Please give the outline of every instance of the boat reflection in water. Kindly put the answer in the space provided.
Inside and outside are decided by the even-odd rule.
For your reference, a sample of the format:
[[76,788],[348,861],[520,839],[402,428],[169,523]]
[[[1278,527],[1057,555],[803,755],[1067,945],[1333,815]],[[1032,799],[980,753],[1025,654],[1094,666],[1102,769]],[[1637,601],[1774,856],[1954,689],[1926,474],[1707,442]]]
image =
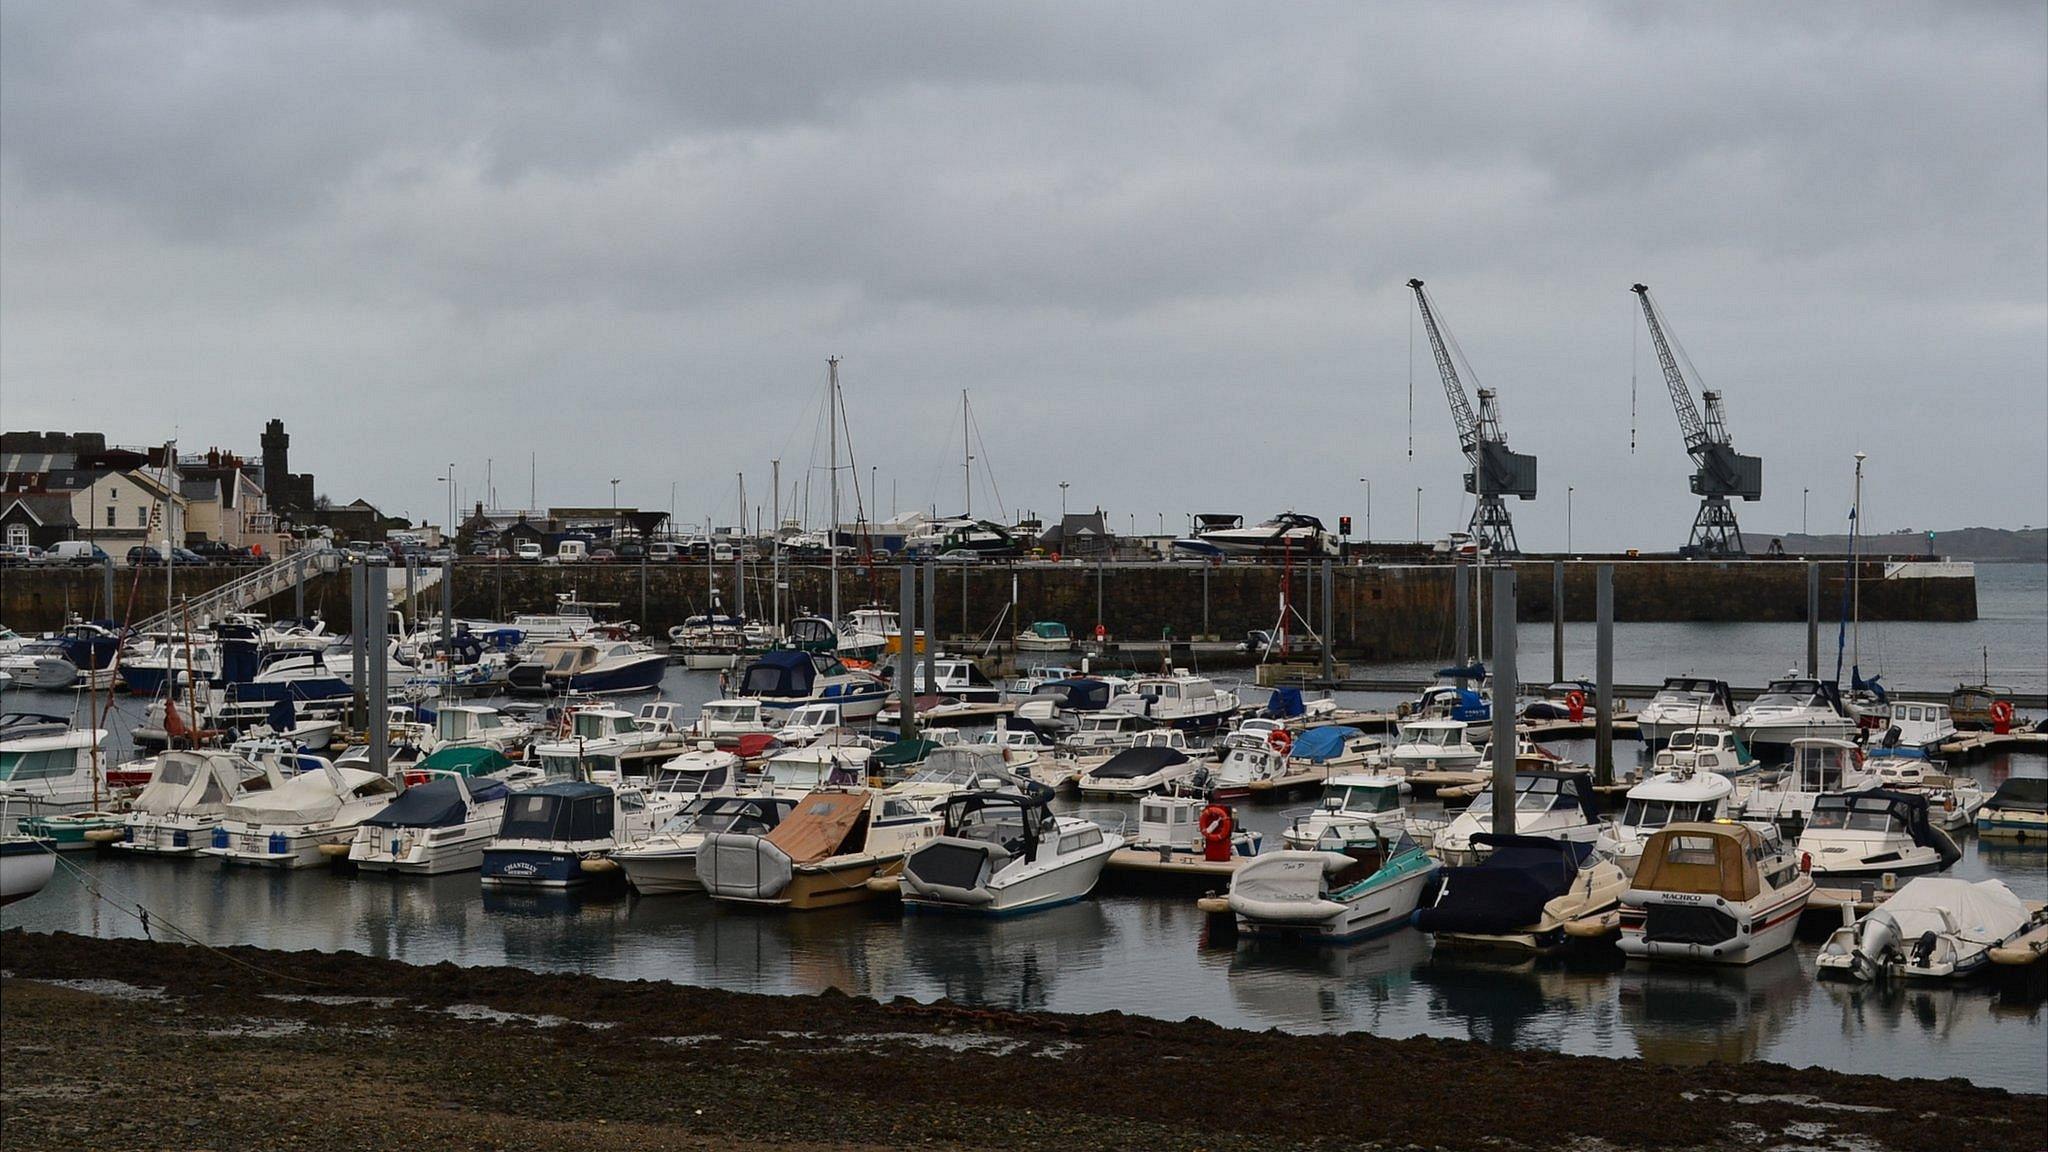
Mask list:
[[1618,954],[1567,949],[1560,953],[1532,958],[1523,953],[1440,949],[1416,970],[1427,1016],[1424,1030],[1437,1035],[1454,1035],[1507,1047],[1541,1047],[1569,1053],[1627,1054],[1615,1044],[1620,1029],[1611,981],[1623,964]]
[[1301,1030],[1341,1031],[1360,1030],[1401,1035],[1419,1031],[1419,1022],[1407,1018],[1419,969],[1431,950],[1427,936],[1406,928],[1347,945],[1320,945],[1244,936],[1232,951],[1205,953],[1205,960],[1224,969],[1233,1006],[1243,1015],[1245,1025]]
[[903,970],[913,975],[921,990],[912,994],[920,999],[943,998],[962,1003],[1017,1009],[1055,1008],[1060,974],[1100,971],[1104,955],[1123,948],[1123,937],[1095,900],[1082,900],[1025,916],[1009,918],[903,917],[897,938]]
[[1787,949],[1738,971],[1721,966],[1632,963],[1613,978],[1621,1019],[1642,1058],[1681,1065],[1751,1060],[1762,1056],[1798,1016],[1815,982],[1794,951]]

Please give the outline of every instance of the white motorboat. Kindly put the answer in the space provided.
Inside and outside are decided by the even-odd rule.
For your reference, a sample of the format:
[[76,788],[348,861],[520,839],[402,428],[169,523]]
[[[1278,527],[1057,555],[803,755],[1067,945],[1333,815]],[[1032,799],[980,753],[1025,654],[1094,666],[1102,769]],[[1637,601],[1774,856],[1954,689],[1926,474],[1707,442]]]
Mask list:
[[[894,654],[901,651],[903,638],[899,612],[878,606],[867,606],[847,613],[845,621],[839,630],[839,650],[842,658],[873,659],[875,652]],[[913,652],[922,653],[925,647],[923,632],[913,629]]]
[[1626,874],[1634,875],[1649,839],[1668,825],[1711,822],[1726,818],[1735,786],[1730,778],[1711,771],[1697,769],[1655,774],[1629,788],[1621,816],[1601,832],[1596,843],[1602,855],[1618,864]]
[[499,830],[510,791],[504,783],[495,779],[466,777],[458,773],[435,773],[426,781],[409,787],[386,807],[362,821],[349,845],[348,857],[360,870],[417,875],[437,875],[480,868],[485,847]]
[[1760,766],[1732,729],[1725,728],[1681,728],[1671,732],[1653,758],[1653,770],[1657,772],[1710,771],[1731,777],[1744,776]]
[[1319,806],[1281,813],[1287,824],[1283,837],[1286,847],[1306,851],[1314,849],[1329,835],[1348,842],[1374,835],[1389,837],[1404,828],[1408,818],[1402,795],[1407,786],[1399,778],[1387,775],[1355,774],[1332,777],[1325,782]]
[[983,705],[1001,703],[1004,694],[1002,688],[991,680],[972,659],[938,656],[930,660],[937,685],[926,682],[926,661],[919,660],[914,666],[913,679],[914,691],[917,696],[935,696],[965,704]]
[[974,745],[953,745],[934,748],[906,777],[881,791],[886,797],[910,799],[920,810],[935,810],[955,795],[965,792],[1012,790],[1033,794],[1045,791],[1011,769],[1000,749]]
[[1013,642],[1015,650],[1019,652],[1070,652],[1075,646],[1071,633],[1065,624],[1057,621],[1036,621],[1015,636]]
[[1133,678],[1128,693],[1111,700],[1109,708],[1142,717],[1158,724],[1193,732],[1213,731],[1225,727],[1241,706],[1235,694],[1220,688],[1208,679],[1185,672],[1170,675]]
[[[1140,852],[1163,861],[1203,859],[1206,850],[1200,816],[1207,808],[1221,808],[1202,797],[1183,792],[1168,792],[1143,796],[1140,800],[1137,827],[1126,850]],[[1231,858],[1249,858],[1258,855],[1264,843],[1262,833],[1244,827],[1233,818],[1229,822],[1229,845]]]
[[1406,927],[1440,865],[1398,829],[1383,831],[1366,822],[1327,827],[1314,849],[1291,848],[1259,856],[1243,864],[1232,874],[1227,902],[1241,933],[1300,936],[1328,943],[1345,942]]
[[509,798],[498,833],[486,845],[481,863],[482,883],[489,888],[562,888],[578,886],[617,868],[608,855],[619,848],[639,841],[675,814],[680,804],[626,785],[617,787],[579,781],[559,781],[515,793]]
[[1770,820],[1791,828],[1804,824],[1818,796],[1824,793],[1854,791],[1877,787],[1877,776],[1866,768],[1861,748],[1847,740],[1832,738],[1800,738],[1791,745],[1791,763],[1783,770],[1750,774],[1737,784],[1736,813],[1743,820]]
[[2041,777],[2010,777],[2001,783],[1976,817],[1979,839],[2048,848],[2048,780]]
[[649,792],[665,794],[676,798],[685,805],[699,798],[738,794],[744,781],[745,761],[733,752],[720,749],[711,741],[704,742],[663,762],[649,774]]
[[359,826],[393,802],[400,789],[391,779],[366,770],[340,767],[314,757],[299,757],[300,762],[313,759],[318,764],[285,779],[281,785],[246,796],[226,806],[212,832],[210,846],[202,851],[230,863],[291,869],[323,863],[323,846],[349,846]]
[[1662,748],[1677,731],[1724,728],[1732,724],[1735,712],[1729,685],[1721,680],[1688,676],[1666,677],[1657,693],[1637,711],[1638,732],[1645,745],[1653,750]]
[[1102,798],[1130,797],[1167,789],[1194,779],[1200,767],[1182,749],[1150,741],[1159,733],[1144,733],[1147,743],[1117,751],[1106,760],[1083,771],[1077,782],[1077,788],[1083,797]]
[[1850,740],[1859,732],[1859,721],[1848,712],[1835,683],[1811,678],[1791,677],[1771,682],[1755,700],[1732,719],[1731,726],[1746,745],[1768,762],[1781,762],[1790,752],[1795,741],[1810,738]]
[[1481,765],[1480,751],[1469,741],[1467,722],[1442,718],[1404,721],[1398,725],[1396,742],[1387,755],[1388,767],[1399,774],[1408,775],[1424,771],[1469,771]]
[[1412,922],[1439,942],[1538,952],[1561,946],[1578,925],[1598,927],[1615,912],[1629,880],[1613,863],[1598,859],[1589,841],[1484,833],[1471,848],[1482,854],[1477,864],[1448,866],[1434,903],[1418,909]]
[[852,731],[837,703],[814,703],[793,709],[786,715],[782,724],[773,731],[776,739],[784,745],[795,747],[811,742],[831,733]]
[[1930,820],[1945,831],[1959,829],[1973,824],[1991,796],[1972,777],[1948,772],[1945,763],[1931,760],[1918,748],[1892,748],[1873,751],[1865,760],[1866,768],[1876,776],[1880,787],[1923,794],[1929,799]]
[[1082,713],[1076,718],[1073,728],[1060,742],[1062,748],[1077,756],[1100,755],[1134,747],[1142,734],[1155,731],[1158,726],[1141,716],[1118,710]]
[[117,848],[150,854],[184,856],[195,855],[209,845],[212,832],[230,805],[261,792],[281,788],[285,782],[274,760],[256,764],[224,750],[169,751],[158,757],[152,778],[131,802]]
[[840,734],[829,734],[802,746],[784,749],[769,757],[761,766],[758,774],[750,783],[752,787],[765,793],[797,799],[815,790],[832,786],[853,787],[865,784],[873,751],[866,742]]
[[721,613],[691,616],[669,630],[670,652],[687,668],[695,670],[717,670],[737,667],[750,650],[758,650],[745,619]]
[[1290,558],[1304,562],[1338,554],[1338,540],[1316,517],[1288,511],[1252,526],[1244,526],[1242,517],[1232,514],[1199,514],[1191,538],[1174,541],[1174,548],[1197,554],[1277,560]]
[[615,782],[625,776],[645,776],[655,764],[686,748],[688,741],[679,734],[642,726],[635,714],[608,707],[580,707],[564,714],[565,731],[559,738],[533,743],[530,753],[551,779],[592,779],[602,783]]
[[625,639],[586,639],[549,641],[536,647],[528,658],[511,669],[507,679],[512,691],[529,693],[611,695],[657,690],[667,669],[667,656],[645,644]]
[[1817,973],[1863,981],[1894,974],[1911,979],[1965,979],[1985,969],[1993,950],[2048,924],[2048,915],[2031,911],[2002,881],[1992,880],[1973,882],[1951,878],[1921,877],[1909,881],[1867,915],[1834,931],[1816,957]]
[[1208,778],[1209,795],[1216,800],[1242,799],[1258,792],[1270,791],[1288,782],[1299,783],[1322,778],[1319,772],[1304,776],[1296,771],[1288,754],[1285,733],[1274,740],[1253,742],[1234,738],[1227,746],[1223,761]]
[[869,882],[901,873],[906,855],[937,837],[943,822],[939,813],[923,811],[907,798],[887,797],[863,789],[824,789],[805,796],[774,828],[764,834],[712,833],[704,837],[697,854],[698,876],[713,899],[809,910],[861,902],[874,898],[882,890]]
[[798,651],[766,652],[747,666],[740,679],[740,695],[760,700],[771,717],[781,717],[810,703],[836,703],[847,723],[870,722],[887,702],[888,684],[872,673],[850,669],[835,658]]
[[1741,965],[1752,964],[1790,946],[1815,884],[1781,842],[1775,826],[1719,822],[1673,822],[1648,838],[1628,891],[1622,895],[1619,948],[1631,958],[1685,960]]
[[1944,870],[1961,857],[1952,840],[1929,821],[1927,797],[1913,793],[1874,788],[1860,791],[1823,793],[1817,798],[1796,844],[1801,860],[1814,874],[1831,877],[1878,877],[1888,874],[1900,876]]
[[696,857],[704,837],[712,833],[763,834],[773,829],[798,801],[790,797],[721,795],[691,800],[679,813],[645,839],[613,851],[610,857],[620,865],[630,886],[643,896],[703,891],[696,869]]
[[535,734],[529,725],[513,719],[494,707],[479,705],[444,705],[436,712],[435,747],[485,747],[512,757],[518,755]]
[[[1593,845],[1602,829],[1589,772],[1517,768],[1515,775],[1515,833],[1516,837],[1555,839]],[[1485,842],[1476,838],[1494,836],[1492,786],[1489,781],[1468,806],[1434,836],[1433,850],[1449,865],[1464,866],[1475,863],[1485,851]]]
[[1932,751],[1958,738],[1959,733],[1952,719],[1950,705],[1943,703],[1927,703],[1908,701],[1891,701],[1888,706],[1889,714],[1883,741],[1886,745]]
[[5,802],[7,819],[0,823],[0,832],[12,833],[19,819],[71,814],[102,806],[111,798],[109,786],[95,770],[95,762],[104,763],[102,748],[108,733],[103,729],[67,729],[57,733],[0,741],[0,802]]
[[998,791],[958,793],[944,803],[941,834],[908,854],[903,869],[899,893],[906,908],[939,909],[1003,915],[1037,911],[1084,898],[1093,890],[1110,855],[1123,846],[1124,836],[1084,817],[1052,814],[1046,797]]
[[765,705],[761,700],[749,698],[713,699],[703,705],[696,720],[684,731],[692,737],[719,740],[734,739],[743,735],[772,733],[780,725],[767,714]]
[[1039,687],[1080,676],[1079,669],[1069,666],[1032,665],[1025,668],[1011,681],[1010,690],[1013,695],[1024,697],[1031,696]]
[[1288,753],[1295,761],[1321,768],[1327,773],[1338,773],[1383,765],[1388,750],[1378,739],[1352,727],[1332,724],[1323,724],[1307,728],[1292,740]]
[[[0,906],[5,906],[35,895],[46,886],[54,874],[57,853],[54,841],[17,832],[0,834]],[[11,823],[17,818],[0,805],[0,822]]]
[[182,691],[196,670],[199,681],[219,679],[222,669],[220,646],[209,638],[168,635],[158,639],[148,653],[139,655],[124,655],[116,667],[116,678],[131,693],[143,696],[161,695],[168,688]]

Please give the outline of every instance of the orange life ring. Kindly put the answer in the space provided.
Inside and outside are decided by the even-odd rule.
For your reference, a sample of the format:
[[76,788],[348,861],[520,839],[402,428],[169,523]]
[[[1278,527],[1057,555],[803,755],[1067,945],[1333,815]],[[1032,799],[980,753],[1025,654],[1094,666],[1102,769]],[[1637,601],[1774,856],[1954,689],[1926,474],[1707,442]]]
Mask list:
[[1106,641],[1107,635],[1106,627],[1099,622],[1094,629],[1094,639],[1098,642],[1102,642]]
[[1230,839],[1233,831],[1233,820],[1230,810],[1224,805],[1211,803],[1204,808],[1199,817],[1199,829],[1205,841],[1212,845],[1227,843]]
[[1800,869],[1801,873],[1810,873],[1812,860],[1810,852],[1802,851],[1800,855]]
[[1993,702],[1989,710],[1993,725],[1994,732],[1998,734],[2008,733],[2016,711],[2010,701],[2001,699]]
[[1285,729],[1274,729],[1267,734],[1266,742],[1272,750],[1282,755],[1286,755],[1290,752],[1293,742],[1291,734]]
[[1584,720],[1586,699],[1582,691],[1574,690],[1567,693],[1565,700],[1571,720],[1576,722]]

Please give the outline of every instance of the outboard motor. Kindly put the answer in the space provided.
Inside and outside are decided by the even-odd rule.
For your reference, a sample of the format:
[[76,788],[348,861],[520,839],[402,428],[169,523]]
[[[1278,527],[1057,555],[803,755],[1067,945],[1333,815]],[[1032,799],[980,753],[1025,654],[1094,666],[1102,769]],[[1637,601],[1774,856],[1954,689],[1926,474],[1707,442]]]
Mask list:
[[1910,956],[1912,967],[1926,968],[1933,955],[1939,939],[1937,933],[1931,930],[1924,933],[1914,944]]
[[1888,959],[1896,944],[1897,928],[1889,916],[1874,916],[1863,921],[1856,951],[1856,970],[1859,977],[1865,964],[1871,968],[1870,979],[1876,979],[1885,973]]

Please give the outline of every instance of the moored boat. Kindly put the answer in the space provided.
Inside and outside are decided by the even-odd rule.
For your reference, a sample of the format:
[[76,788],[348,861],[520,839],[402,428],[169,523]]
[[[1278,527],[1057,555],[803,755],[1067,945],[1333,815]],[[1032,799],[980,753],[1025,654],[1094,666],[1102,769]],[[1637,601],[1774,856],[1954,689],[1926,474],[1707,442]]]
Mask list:
[[1124,836],[1088,818],[1052,814],[1046,796],[999,791],[958,793],[944,802],[942,834],[912,851],[905,860],[899,889],[905,907],[1005,915],[1037,911],[1084,898],[1093,890],[1110,856],[1124,844]]
[[2048,925],[2048,915],[2030,909],[2003,882],[1996,880],[1973,882],[1950,878],[1922,877],[1911,880],[1867,915],[1834,931],[1816,958],[1817,973],[1865,981],[1892,974],[1912,978],[1964,979],[1982,970],[1999,947]]
[[697,853],[697,872],[708,893],[715,899],[803,911],[863,902],[880,894],[868,881],[899,874],[908,853],[939,835],[941,815],[919,809],[910,799],[889,798],[861,789],[820,789],[803,798],[777,826],[764,834],[714,833],[705,837]]
[[1326,943],[1342,943],[1406,927],[1440,866],[1402,831],[1383,832],[1371,824],[1352,824],[1328,827],[1314,849],[1290,848],[1256,857],[1232,873],[1227,902],[1241,932],[1304,937]]
[[1789,947],[1815,885],[1783,844],[1774,825],[1695,821],[1669,824],[1649,837],[1628,891],[1621,896],[1620,947],[1630,958],[1688,960],[1741,965],[1753,963]]

